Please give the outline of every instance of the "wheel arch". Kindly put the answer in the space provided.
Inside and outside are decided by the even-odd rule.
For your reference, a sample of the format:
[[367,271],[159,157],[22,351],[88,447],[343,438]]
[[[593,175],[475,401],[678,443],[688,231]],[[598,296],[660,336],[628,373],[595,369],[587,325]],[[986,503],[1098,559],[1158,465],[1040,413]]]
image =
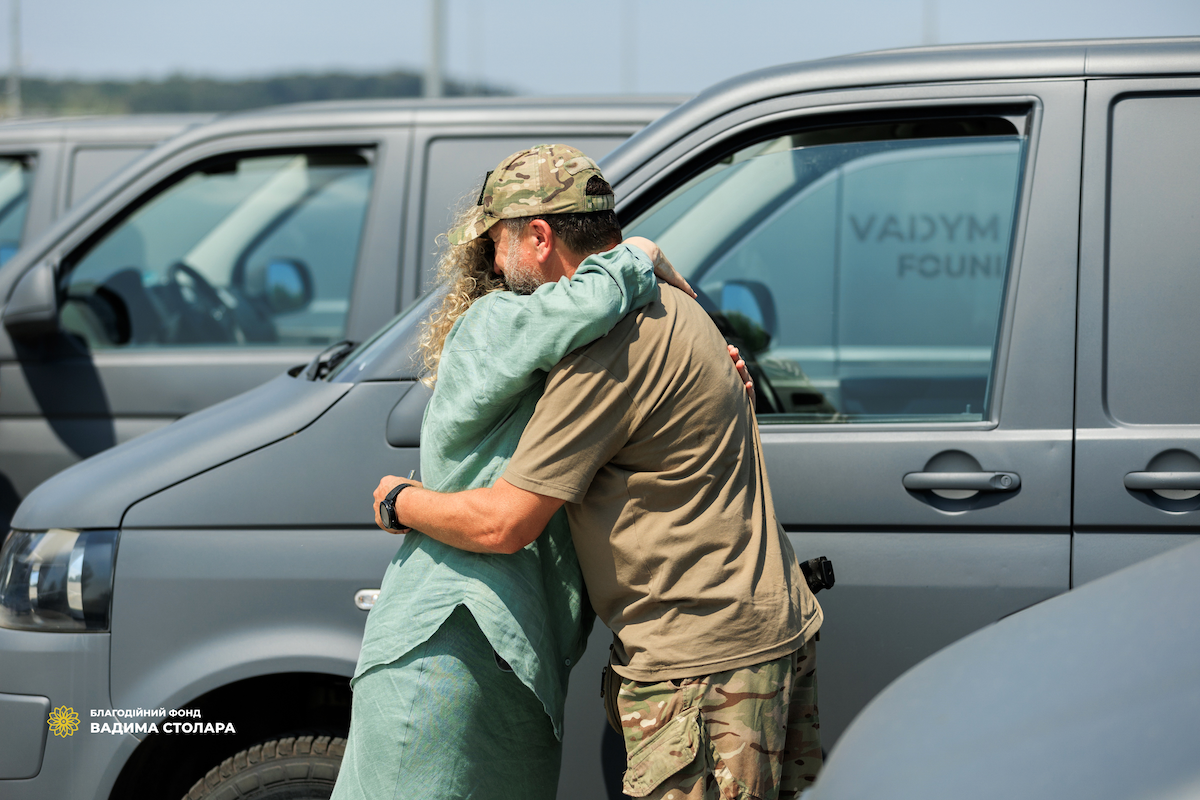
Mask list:
[[248,677],[210,689],[179,707],[200,714],[196,716],[167,717],[167,722],[233,723],[234,733],[151,733],[139,744],[120,771],[109,797],[113,800],[136,796],[145,800],[179,800],[199,778],[223,760],[253,745],[270,739],[307,734],[346,737],[349,727],[351,695],[348,676],[323,672],[278,672]]

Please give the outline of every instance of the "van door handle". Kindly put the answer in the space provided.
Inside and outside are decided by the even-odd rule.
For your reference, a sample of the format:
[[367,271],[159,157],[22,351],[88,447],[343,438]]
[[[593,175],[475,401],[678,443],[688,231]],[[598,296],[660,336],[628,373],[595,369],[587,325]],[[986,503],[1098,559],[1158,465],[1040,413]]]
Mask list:
[[1200,490],[1200,472],[1132,472],[1125,475],[1124,480],[1125,487],[1131,490],[1151,491],[1156,490]]
[[915,472],[905,474],[903,478],[903,486],[910,491],[951,490],[972,490],[982,492],[1006,492],[1016,490],[1020,485],[1020,478],[1016,473],[1008,472]]

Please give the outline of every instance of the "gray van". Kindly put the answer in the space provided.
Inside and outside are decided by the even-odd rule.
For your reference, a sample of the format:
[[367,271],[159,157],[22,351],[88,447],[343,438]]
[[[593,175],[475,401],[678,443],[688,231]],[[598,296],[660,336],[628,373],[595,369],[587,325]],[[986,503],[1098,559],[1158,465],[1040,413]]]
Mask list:
[[211,114],[162,114],[17,120],[0,123],[0,266],[11,259],[23,242],[33,240],[70,208],[85,198],[103,182],[162,141],[189,127],[211,120]]
[[[319,102],[228,116],[185,133],[75,207],[50,233],[0,268],[0,299],[6,300],[0,334],[0,522],[6,525],[21,498],[40,482],[76,461],[265,382],[286,368],[344,340],[360,341],[416,298],[428,284],[437,246],[433,238],[448,225],[448,210],[487,164],[540,139],[565,140],[601,156],[676,103],[668,100],[509,100]],[[75,149],[68,198],[82,194],[102,152],[114,160],[117,149]],[[0,125],[0,154],[6,129]]]
[[[1200,153],[1192,144],[1200,122],[1200,38],[959,46],[851,56],[760,71],[711,88],[642,131],[604,160],[627,232],[654,237],[700,291],[719,325],[749,353],[762,395],[758,416],[778,514],[802,559],[827,554],[837,565],[838,585],[820,598],[827,614],[820,646],[822,726],[829,747],[872,696],[924,656],[1015,611],[1196,538],[1200,531],[1200,393],[1198,236]],[[293,771],[299,796],[322,797],[336,766],[366,608],[398,541],[374,527],[362,504],[380,475],[417,467],[421,412],[427,399],[411,359],[421,302],[335,365],[313,360],[247,393],[67,470],[32,493],[18,510],[0,562],[0,689],[8,750],[31,740],[9,767],[11,797],[210,797],[232,787],[269,796],[268,776]],[[561,797],[617,797],[600,764],[619,769],[595,694],[608,632],[598,629],[571,682]],[[73,709],[85,727],[68,737],[48,733],[47,713],[61,731],[66,710]],[[178,720],[214,726],[212,733],[182,735]]]

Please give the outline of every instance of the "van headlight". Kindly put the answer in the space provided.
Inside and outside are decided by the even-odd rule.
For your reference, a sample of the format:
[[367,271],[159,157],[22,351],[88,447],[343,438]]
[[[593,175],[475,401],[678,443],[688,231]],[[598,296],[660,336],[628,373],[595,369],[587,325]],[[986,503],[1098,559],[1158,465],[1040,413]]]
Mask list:
[[0,550],[0,627],[25,630],[82,632],[108,630],[117,539],[117,530],[79,531],[53,529],[45,532],[10,531]]

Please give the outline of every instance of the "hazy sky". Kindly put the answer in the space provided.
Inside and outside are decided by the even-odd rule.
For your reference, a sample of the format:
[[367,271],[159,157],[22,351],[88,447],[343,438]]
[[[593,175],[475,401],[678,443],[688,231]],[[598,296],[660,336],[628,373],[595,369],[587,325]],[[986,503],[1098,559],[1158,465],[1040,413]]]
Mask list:
[[[445,74],[455,79],[486,82],[529,94],[662,93],[693,93],[721,79],[763,66],[866,50],[917,45],[931,37],[940,43],[1088,37],[1200,35],[1200,0],[791,0],[646,0],[503,2],[480,0],[446,0]],[[161,77],[172,72],[225,77],[258,76],[296,71],[422,69],[427,53],[429,0],[202,0],[198,3],[164,0],[23,0],[20,8],[24,73],[60,77]],[[9,65],[9,36],[0,41],[0,70]],[[0,1],[0,27],[7,35],[9,0]]]

